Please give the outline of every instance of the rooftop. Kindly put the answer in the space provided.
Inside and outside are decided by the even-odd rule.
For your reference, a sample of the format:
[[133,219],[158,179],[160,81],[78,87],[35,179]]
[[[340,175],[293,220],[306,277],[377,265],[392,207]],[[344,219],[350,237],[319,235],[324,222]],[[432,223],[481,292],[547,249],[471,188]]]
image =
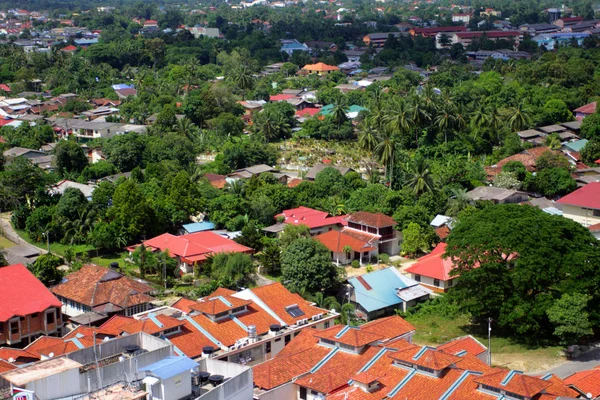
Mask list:
[[368,226],[372,227],[381,228],[393,226],[397,225],[396,221],[392,218],[383,214],[379,213],[361,212],[357,212],[345,217],[346,221],[354,223]]
[[556,202],[564,205],[570,205],[595,209],[600,209],[600,182],[591,182],[586,185],[563,197]]

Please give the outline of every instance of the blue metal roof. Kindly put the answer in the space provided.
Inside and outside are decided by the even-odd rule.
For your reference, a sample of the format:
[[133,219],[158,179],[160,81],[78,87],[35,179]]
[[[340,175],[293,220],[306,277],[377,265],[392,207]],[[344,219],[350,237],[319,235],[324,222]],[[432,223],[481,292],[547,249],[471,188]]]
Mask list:
[[199,222],[187,224],[184,224],[183,227],[187,232],[192,233],[211,230],[215,229],[215,227],[214,223],[207,221],[203,221],[205,222]]
[[187,357],[175,356],[170,356],[157,362],[149,365],[142,369],[142,371],[148,371],[153,375],[161,379],[167,379],[194,368],[198,367],[199,364]]
[[417,284],[417,282],[407,277],[401,275],[394,267],[376,271],[361,276],[372,289],[368,290],[355,276],[347,281],[354,287],[355,299],[367,312],[378,310],[384,308],[401,304],[403,302],[396,294],[398,288],[405,288]]

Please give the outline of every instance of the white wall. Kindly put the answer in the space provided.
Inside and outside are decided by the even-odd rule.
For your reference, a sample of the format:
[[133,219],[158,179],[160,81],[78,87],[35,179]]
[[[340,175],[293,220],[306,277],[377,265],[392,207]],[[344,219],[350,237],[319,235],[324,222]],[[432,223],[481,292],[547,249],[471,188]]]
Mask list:
[[588,209],[584,209],[581,207],[569,205],[564,204],[563,207],[563,216],[579,223],[586,227],[595,224],[600,223],[600,217],[593,217],[593,210]]
[[191,379],[191,374],[189,370],[168,379],[162,381],[163,400],[178,400],[185,397],[189,396],[192,392]]
[[288,383],[263,393],[259,395],[255,395],[255,398],[262,400],[291,400],[297,398],[297,387],[293,382],[288,382]]

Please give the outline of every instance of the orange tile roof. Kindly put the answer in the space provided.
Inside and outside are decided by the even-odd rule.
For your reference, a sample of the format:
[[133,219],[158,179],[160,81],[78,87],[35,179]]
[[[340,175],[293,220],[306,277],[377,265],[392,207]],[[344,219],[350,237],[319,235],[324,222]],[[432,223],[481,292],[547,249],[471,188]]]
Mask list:
[[182,299],[177,300],[171,307],[178,309],[187,314],[191,311],[190,306],[197,304],[197,301],[184,298],[180,298]]
[[552,383],[552,386],[545,389],[545,393],[556,396],[570,397],[574,398],[578,397],[579,393],[575,390],[567,386],[566,382],[555,375],[551,374],[540,378],[548,382]]
[[0,360],[0,373],[6,372],[17,368],[18,367],[6,361]]
[[0,360],[4,360],[7,361],[11,358],[13,363],[19,363],[19,358],[23,359],[39,359],[39,356],[26,350],[14,348],[6,347],[2,347],[0,350]]
[[[252,292],[258,297],[274,312],[284,321],[289,325],[295,324],[300,319],[311,319],[314,315],[326,314],[328,311],[312,305],[297,294],[292,293],[285,288],[280,282],[274,282],[276,283],[252,289]],[[304,315],[297,317],[293,317],[286,311],[286,307],[290,306],[295,304],[298,305],[299,309],[303,311]]]
[[463,370],[467,370],[479,372],[485,372],[492,368],[475,356],[469,353],[460,356],[460,360],[455,364],[456,367]]
[[594,369],[592,370],[578,372],[564,379],[564,382],[568,385],[572,387],[583,395],[586,395],[587,393],[591,393],[593,398],[600,396],[600,369]]
[[448,398],[447,400],[498,400],[498,395],[489,394],[478,390],[478,384],[474,381],[479,377],[476,375],[470,375],[464,380]]
[[136,320],[132,318],[119,315],[115,315],[107,321],[100,326],[100,329],[104,332],[110,335],[117,336],[121,335],[123,326],[131,323]]
[[416,263],[406,269],[406,272],[431,278],[443,281],[447,281],[458,276],[458,275],[452,277],[451,272],[456,266],[450,257],[443,257],[446,249],[446,243],[439,243],[431,253],[419,258]]
[[344,252],[347,246],[356,252],[363,252],[375,250],[375,246],[370,242],[376,238],[366,236],[362,238],[344,231],[331,230],[314,237],[314,239],[320,242],[331,251],[334,252],[340,253]]
[[420,366],[438,371],[445,369],[460,361],[460,357],[449,354],[430,348],[415,345],[411,348],[409,348],[390,354],[390,357],[403,363]]
[[288,182],[287,186],[290,188],[293,188],[301,184],[305,180],[298,178],[294,178],[289,181]]
[[452,340],[436,347],[437,350],[446,352],[446,353],[455,355],[460,352],[465,351],[470,354],[477,356],[485,352],[488,349],[470,335],[460,337]]
[[163,326],[157,325],[150,317],[133,321],[120,327],[122,331],[130,334],[134,334],[140,332],[144,332],[153,335],[164,331],[170,329],[183,326],[184,322],[167,315],[160,314],[153,317]]
[[51,291],[55,294],[75,301],[93,308],[94,307],[106,304],[113,304],[125,309],[132,306],[147,303],[154,299],[148,293],[152,292],[153,288],[146,284],[129,277],[124,276],[107,268],[102,267],[95,265],[85,265],[79,270],[67,276],[66,281],[52,288]]
[[190,309],[198,311],[206,314],[213,315],[231,310],[235,308],[246,306],[252,303],[251,301],[239,299],[231,296],[226,297],[222,296],[210,297],[207,296],[194,304],[189,306]]
[[396,221],[392,218],[383,214],[379,213],[357,212],[350,215],[346,218],[347,221],[368,226],[381,228],[384,227],[394,226],[397,225]]
[[[505,369],[493,368],[483,375],[477,378],[475,382],[508,391],[523,396],[531,398],[544,390],[552,386],[552,382],[547,382],[537,378],[525,375],[517,371],[510,371]],[[508,374],[512,375],[510,378]]]
[[63,336],[63,339],[77,338],[78,336],[92,338],[94,333],[101,338],[108,336],[114,336],[107,333],[103,331],[99,328],[94,327],[90,327],[83,325],[78,325],[75,329],[71,331],[67,334]]
[[202,353],[203,347],[207,346],[216,347],[214,343],[204,335],[197,330],[191,323],[186,321],[182,328],[182,332],[168,337],[169,341],[188,357],[193,358],[199,357]]
[[62,338],[47,336],[41,336],[29,345],[25,347],[25,350],[30,353],[34,354],[39,357],[41,355],[40,350],[42,350],[51,347],[51,346],[63,343],[63,339]]
[[455,369],[451,369],[445,374],[438,378],[418,373],[413,375],[396,395],[390,398],[396,400],[403,400],[407,399],[414,400],[422,400],[439,399],[458,379],[462,375],[463,371]]
[[[57,356],[67,354],[76,351],[80,350],[82,348],[73,341],[77,340],[80,345],[86,348],[93,346],[94,342],[92,338],[87,338],[83,337],[78,339],[68,339],[60,342],[44,348],[40,348],[36,351],[43,355],[50,356],[51,353],[53,356]],[[100,343],[102,341],[97,339],[96,343]]]
[[218,287],[216,290],[207,296],[204,297],[206,298],[210,298],[218,296],[229,296],[236,293],[236,291],[226,288],[222,287]]
[[360,383],[369,384],[373,382],[378,380],[381,376],[374,374],[367,371],[364,372],[361,372],[352,377],[352,381],[353,380]]
[[339,67],[335,66],[331,66],[320,62],[319,63],[313,64],[309,64],[305,65],[302,69],[306,71],[317,72],[331,71],[335,71],[339,70]]
[[351,346],[360,347],[377,341],[383,338],[383,336],[377,334],[364,331],[358,327],[353,327],[341,325],[336,325],[332,327],[315,333],[316,337],[330,340]]
[[415,330],[415,327],[399,316],[392,316],[384,318],[378,319],[367,323],[361,326],[361,330],[367,332],[379,335],[383,337],[382,341],[385,343],[388,340],[394,339],[407,334]]
[[201,315],[192,316],[191,318],[200,325],[221,343],[226,346],[233,346],[239,339],[247,337],[248,335],[247,331],[245,330],[234,321],[229,318],[225,318],[219,321],[214,322],[202,313]]

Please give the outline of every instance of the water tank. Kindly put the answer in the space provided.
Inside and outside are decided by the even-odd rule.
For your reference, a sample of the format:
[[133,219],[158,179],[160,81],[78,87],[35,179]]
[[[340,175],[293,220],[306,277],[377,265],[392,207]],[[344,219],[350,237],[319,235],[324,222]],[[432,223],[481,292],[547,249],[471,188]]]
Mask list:
[[248,338],[253,339],[254,339],[257,337],[256,326],[254,325],[249,325],[248,328]]
[[208,355],[212,354],[215,350],[214,347],[210,346],[204,346],[202,350],[203,352],[203,354]]
[[119,263],[117,262],[111,262],[109,265],[110,269],[117,270],[115,271],[120,271]]

